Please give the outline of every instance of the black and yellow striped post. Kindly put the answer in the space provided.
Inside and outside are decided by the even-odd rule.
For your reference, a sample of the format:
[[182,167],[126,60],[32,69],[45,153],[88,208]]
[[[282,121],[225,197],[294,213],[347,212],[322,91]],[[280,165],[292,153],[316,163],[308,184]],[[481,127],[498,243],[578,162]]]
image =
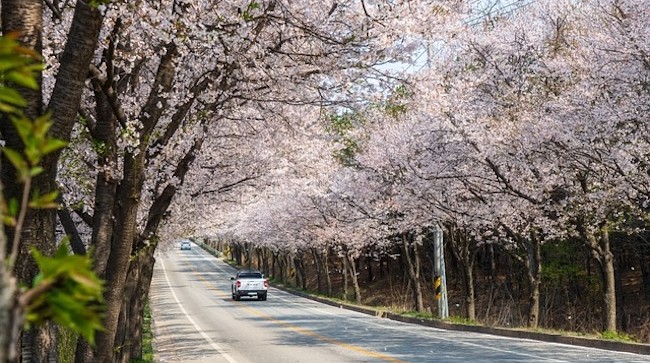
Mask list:
[[448,306],[448,300],[446,286],[446,277],[444,255],[444,251],[443,230],[438,224],[434,230],[433,246],[434,258],[434,270],[435,275],[434,282],[435,294],[438,310],[438,317],[445,320],[449,315]]

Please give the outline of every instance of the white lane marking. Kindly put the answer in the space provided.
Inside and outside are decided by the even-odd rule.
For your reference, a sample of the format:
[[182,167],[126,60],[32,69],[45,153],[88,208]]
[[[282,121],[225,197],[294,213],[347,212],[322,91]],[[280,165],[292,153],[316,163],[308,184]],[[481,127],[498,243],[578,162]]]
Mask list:
[[201,335],[210,345],[215,350],[225,358],[228,362],[232,363],[236,363],[238,362],[228,354],[207,335],[196,323],[189,315],[184,308],[180,302],[174,290],[171,285],[164,263],[164,261],[160,258],[160,264],[161,264],[166,281],[175,300],[183,313],[187,318],[190,322]]

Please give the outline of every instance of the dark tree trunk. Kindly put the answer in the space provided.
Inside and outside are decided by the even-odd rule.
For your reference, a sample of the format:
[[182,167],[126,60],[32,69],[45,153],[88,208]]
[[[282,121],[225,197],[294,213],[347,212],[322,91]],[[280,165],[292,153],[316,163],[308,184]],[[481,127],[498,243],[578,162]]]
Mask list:
[[135,314],[131,314],[131,309],[137,309],[133,300],[134,295],[138,288],[138,283],[140,279],[140,256],[136,256],[130,261],[124,288],[124,299],[119,314],[118,323],[116,328],[114,345],[116,348],[113,352],[114,356],[111,362],[118,363],[128,363],[131,350],[131,345],[137,340],[137,336],[132,332],[128,330],[131,325],[131,320],[135,318]]
[[120,348],[115,351],[115,355],[114,362],[127,363],[134,359],[142,359],[142,334],[144,310],[149,293],[149,288],[153,272],[153,268],[155,260],[153,256],[154,246],[150,246],[142,251],[131,261],[125,291],[125,298],[121,313],[121,318],[117,329],[115,346]]
[[[153,272],[153,267],[155,260],[153,256],[156,248],[158,239],[155,235],[177,190],[176,184],[168,184],[155,199],[149,210],[146,225],[134,248],[134,258],[130,261],[127,282],[124,295],[124,302],[120,315],[121,319],[118,323],[115,346],[116,355],[114,361],[127,363],[133,358],[142,358],[142,325],[144,313],[144,309],[149,292],[150,284]],[[203,139],[199,137],[178,164],[173,176],[182,183],[195,157],[195,153],[202,148]]]
[[300,286],[302,290],[306,290],[307,288],[307,278],[303,262],[301,258],[294,258],[294,264],[297,270],[300,277]]
[[[124,158],[124,176],[118,188],[115,212],[115,225],[121,227],[115,230],[106,272],[106,289],[105,294],[106,310],[104,322],[105,330],[97,335],[96,346],[93,351],[96,362],[109,363],[113,358],[115,340],[119,317],[125,297],[125,291],[124,286],[129,266],[129,259],[133,250],[138,250],[137,245],[139,241],[136,230],[137,224],[137,216],[145,175],[145,162],[147,142],[167,104],[167,100],[160,96],[161,92],[166,92],[171,88],[175,72],[174,60],[177,55],[177,47],[173,44],[168,44],[159,64],[151,92],[143,108],[139,118],[141,124],[139,149],[134,153],[126,152]],[[152,226],[151,213],[145,228],[145,238],[154,234],[148,231]]]
[[424,302],[422,288],[420,280],[421,265],[419,252],[417,243],[413,241],[411,236],[404,235],[402,237],[404,257],[407,272],[409,279],[413,284],[414,288],[414,298],[416,311],[420,312],[424,312]]
[[530,287],[529,293],[528,326],[531,328],[537,328],[539,323],[540,303],[540,288],[542,268],[541,253],[541,242],[538,238],[536,233],[532,231],[530,239],[526,240],[527,248],[527,259],[526,263],[527,269],[527,273]]
[[94,358],[95,362],[107,363],[112,361],[116,330],[118,325],[118,321],[124,297],[124,285],[128,269],[131,253],[136,236],[137,211],[140,201],[140,194],[144,178],[143,161],[143,154],[133,155],[127,154],[124,163],[124,178],[118,189],[118,205],[115,222],[120,228],[114,235],[111,251],[107,264],[105,297],[106,307],[104,325],[106,330],[97,334]]
[[373,267],[372,262],[373,264],[373,258],[372,253],[368,253],[366,256],[365,260],[367,272],[368,280],[368,282],[371,282],[375,280],[375,277],[373,273]]
[[265,275],[266,276],[270,276],[269,261],[268,262],[269,257],[269,253],[267,247],[263,247],[260,252],[262,256],[262,270]]
[[[4,266],[0,266],[0,329],[2,329],[2,333],[0,333],[0,362],[13,362],[17,354],[16,339],[18,338],[19,332],[14,329],[16,316],[15,311],[16,301],[15,294],[18,289],[15,278],[8,273]],[[3,231],[0,231],[0,248],[5,249],[7,242]],[[4,252],[0,252],[0,258],[4,259]]]
[[316,267],[317,277],[317,293],[320,294],[322,293],[322,279],[323,269],[321,263],[321,259],[316,248],[311,248],[312,256],[312,258]]
[[79,255],[86,255],[86,248],[77,229],[77,227],[72,217],[70,212],[67,208],[64,203],[60,202],[60,207],[57,211],[57,215],[61,224],[63,227],[66,234],[70,239],[70,245],[74,254]]
[[347,265],[348,265],[348,259],[346,255],[345,255],[341,257],[342,261],[342,265],[343,287],[343,293],[342,298],[344,301],[348,301],[348,273],[349,269]]
[[355,300],[357,304],[361,304],[362,297],[359,282],[358,280],[357,263],[358,260],[350,257],[349,251],[344,257],[346,260],[346,264],[349,270],[348,270],[351,280],[355,295]]
[[92,223],[91,243],[94,249],[93,257],[94,271],[99,277],[104,278],[106,273],[106,267],[110,253],[114,225],[113,220],[115,209],[115,201],[117,188],[119,181],[112,169],[114,165],[118,165],[116,125],[117,121],[108,100],[99,85],[94,81],[94,86],[96,105],[96,125],[90,129],[90,133],[97,143],[104,145],[98,152],[98,172],[96,180],[95,195],[95,205]]
[[328,296],[333,296],[333,287],[330,274],[329,263],[329,247],[327,247],[323,249],[322,260],[322,264],[324,271],[326,280],[327,290]]
[[[1,0],[1,8],[2,32],[4,36],[14,31],[19,34],[18,42],[24,47],[42,54],[42,34],[43,2],[39,0]],[[16,172],[12,164],[8,161],[3,153],[0,157],[2,161],[1,178],[6,201],[16,197],[19,201],[22,194],[22,186],[18,179]],[[22,110],[28,118],[33,119],[43,114],[42,92],[40,87],[36,90],[15,86],[25,100],[28,105]],[[13,124],[6,118],[0,121],[0,132],[6,147],[19,151],[23,150],[24,146]],[[10,249],[13,236],[13,229],[7,228],[7,235]],[[40,72],[37,76],[38,86],[42,84],[42,77]]]
[[604,312],[604,331],[617,332],[616,284],[615,279],[614,257],[610,245],[609,233],[606,228],[601,228],[599,237],[585,229],[582,224],[578,223],[578,229],[591,253],[592,257],[598,264],[600,272],[599,275],[601,282]]
[[650,254],[646,248],[646,253],[640,256],[640,262],[642,274],[643,288],[643,293],[646,301],[650,303]]
[[472,244],[472,241],[465,230],[461,230],[453,226],[448,226],[449,234],[449,245],[455,257],[461,265],[464,293],[465,291],[465,303],[466,315],[469,320],[476,320],[476,306],[475,291],[473,271],[476,259],[478,249]]
[[275,252],[271,252],[272,259],[271,270],[271,277],[272,275],[275,279],[277,277],[276,274],[277,255],[276,254]]
[[274,255],[276,255],[276,259],[278,263],[279,275],[279,279],[282,283],[286,283],[287,281],[285,277],[286,276],[285,265],[285,260],[284,255],[282,255],[278,252]]

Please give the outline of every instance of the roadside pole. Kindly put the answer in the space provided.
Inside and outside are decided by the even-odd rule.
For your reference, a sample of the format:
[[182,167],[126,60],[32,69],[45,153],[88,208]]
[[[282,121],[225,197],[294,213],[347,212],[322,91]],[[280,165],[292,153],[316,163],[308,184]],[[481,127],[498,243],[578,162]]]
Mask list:
[[435,270],[435,289],[438,311],[438,317],[441,319],[446,319],[449,315],[446,282],[445,262],[444,255],[444,250],[443,231],[438,223],[436,224],[434,232],[434,248]]

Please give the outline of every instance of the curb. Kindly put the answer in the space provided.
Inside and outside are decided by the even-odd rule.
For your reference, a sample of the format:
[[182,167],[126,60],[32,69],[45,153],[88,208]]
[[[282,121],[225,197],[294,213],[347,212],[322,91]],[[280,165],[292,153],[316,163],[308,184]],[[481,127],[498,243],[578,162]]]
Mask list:
[[650,355],[650,344],[632,343],[627,343],[614,341],[593,339],[555,334],[496,328],[484,326],[455,324],[444,321],[409,317],[385,311],[343,303],[332,301],[302,292],[290,289],[284,286],[273,285],[273,287],[292,294],[333,306],[370,315],[397,321],[448,330],[463,331],[495,335],[521,339],[526,339],[571,345],[615,351],[646,355]]

